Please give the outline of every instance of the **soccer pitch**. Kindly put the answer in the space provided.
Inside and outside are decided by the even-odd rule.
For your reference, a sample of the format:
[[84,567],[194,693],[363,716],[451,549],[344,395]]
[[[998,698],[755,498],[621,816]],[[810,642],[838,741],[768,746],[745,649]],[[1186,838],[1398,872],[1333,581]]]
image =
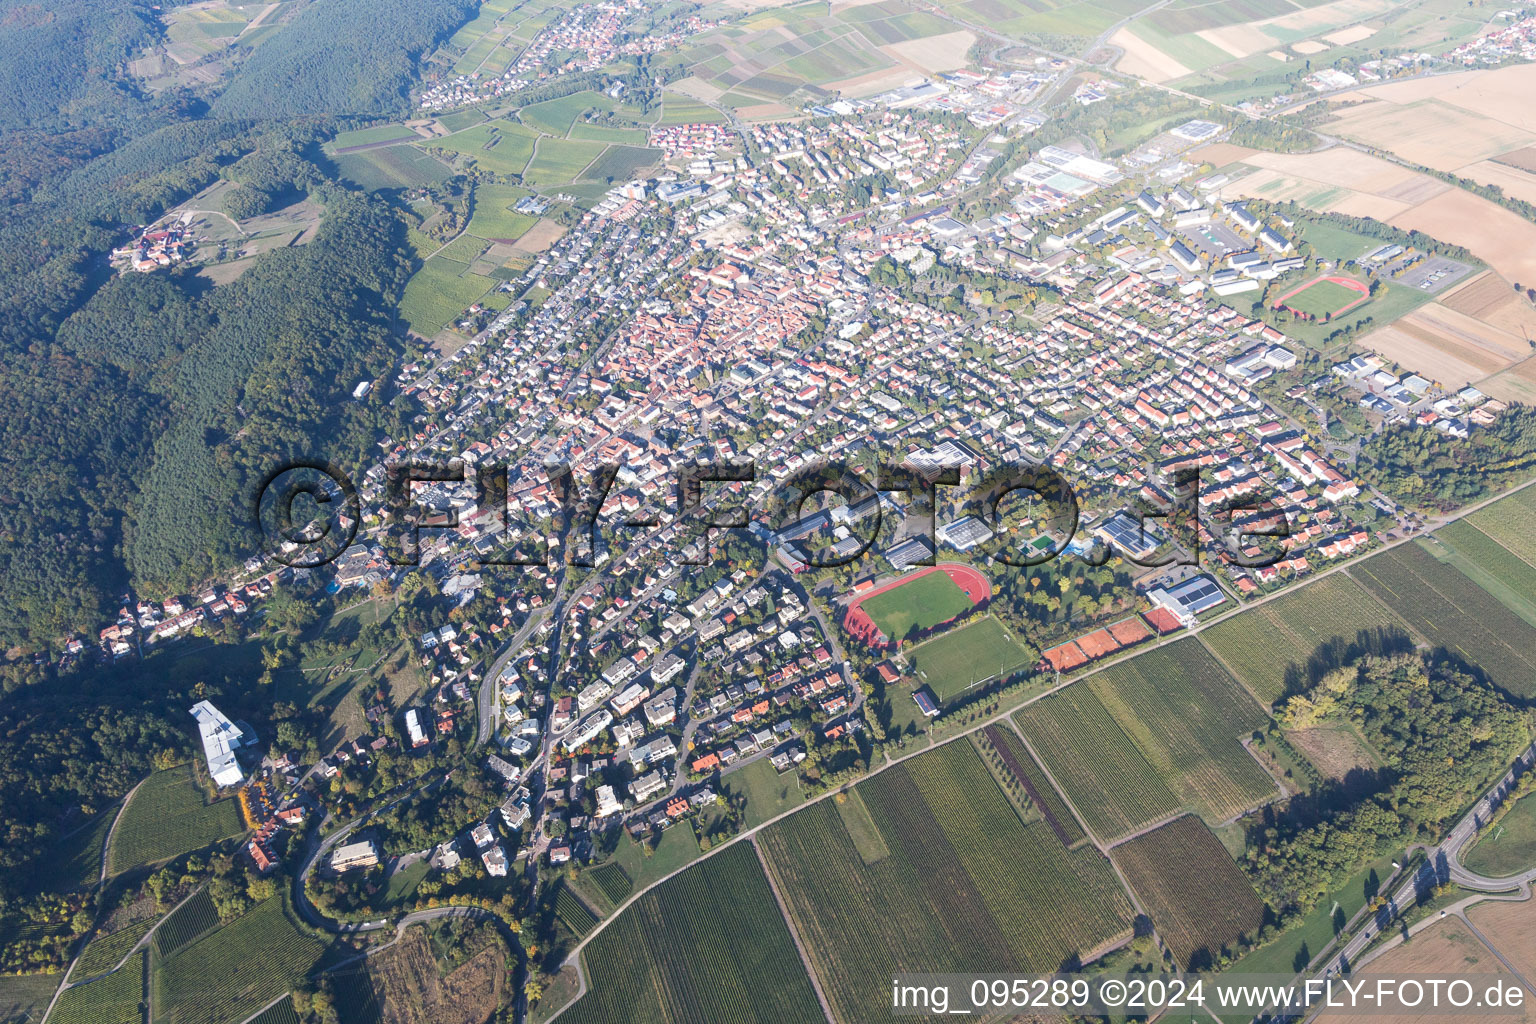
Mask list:
[[1030,662],[1029,652],[1015,641],[996,618],[988,616],[953,631],[947,632],[912,649],[905,657],[918,680],[930,687],[941,704],[953,699],[976,684],[1013,671]]

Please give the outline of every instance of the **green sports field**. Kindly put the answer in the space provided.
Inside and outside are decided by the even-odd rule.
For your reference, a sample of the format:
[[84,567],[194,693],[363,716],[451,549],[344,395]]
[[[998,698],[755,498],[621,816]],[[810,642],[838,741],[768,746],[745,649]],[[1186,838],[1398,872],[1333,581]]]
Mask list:
[[861,603],[862,610],[887,637],[897,641],[904,638],[912,628],[927,629],[951,619],[968,609],[972,602],[945,572],[937,571],[911,580],[897,587],[872,596]]
[[1298,293],[1283,300],[1282,306],[1320,320],[1337,312],[1361,300],[1364,296],[1359,292],[1327,280],[1318,280]]
[[997,619],[988,616],[941,635],[918,646],[905,655],[917,678],[931,689],[941,704],[957,697],[977,683],[1010,673],[1030,663],[1032,655],[1014,639]]

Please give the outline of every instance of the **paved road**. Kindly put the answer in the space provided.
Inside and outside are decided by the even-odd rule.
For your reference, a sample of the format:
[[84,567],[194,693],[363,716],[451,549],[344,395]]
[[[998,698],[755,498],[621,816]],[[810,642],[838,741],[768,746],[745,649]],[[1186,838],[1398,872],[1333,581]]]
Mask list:
[[1525,886],[1536,879],[1536,868],[1505,879],[1491,879],[1469,871],[1458,863],[1462,849],[1508,793],[1519,776],[1536,764],[1536,743],[1523,752],[1510,769],[1451,830],[1440,844],[1426,849],[1425,864],[1389,897],[1385,906],[1367,919],[1363,926],[1310,974],[1317,980],[1351,972],[1367,949],[1402,913],[1416,904],[1422,891],[1449,880],[1467,887],[1499,892]]

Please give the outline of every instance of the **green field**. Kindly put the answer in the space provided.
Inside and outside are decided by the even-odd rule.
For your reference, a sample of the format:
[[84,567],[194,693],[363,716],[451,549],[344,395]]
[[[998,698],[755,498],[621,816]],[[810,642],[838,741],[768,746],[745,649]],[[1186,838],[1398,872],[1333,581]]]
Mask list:
[[1520,873],[1536,862],[1536,795],[1527,795],[1518,800],[1497,823],[1490,827],[1463,856],[1463,863],[1470,870],[1489,877],[1502,877]]
[[1321,321],[1363,298],[1360,293],[1331,281],[1319,279],[1283,301],[1283,306]]
[[55,1024],[141,1024],[143,1017],[145,952],[136,953],[119,971],[86,984],[69,988],[63,992],[47,1019]]
[[1197,968],[1211,964],[1223,950],[1237,950],[1240,936],[1255,940],[1266,908],[1245,875],[1221,843],[1197,817],[1186,815],[1114,848],[1111,855],[1148,912],[1160,936],[1184,968]]
[[403,125],[383,125],[339,133],[330,144],[333,150],[340,150],[356,146],[419,139],[415,131]]
[[429,338],[463,313],[465,309],[479,300],[498,283],[493,279],[469,273],[466,265],[435,256],[428,259],[407,284],[401,301],[400,314],[415,332]]
[[1333,573],[1229,618],[1201,632],[1200,637],[1222,661],[1258,698],[1272,705],[1286,695],[1311,687],[1328,669],[1348,659],[1350,649],[1371,643],[1372,635],[1381,630],[1403,630],[1402,622],[1346,573]]
[[205,846],[217,840],[238,834],[244,830],[237,802],[231,797],[207,805],[201,788],[195,783],[190,764],[154,773],[140,786],[125,810],[115,832],[109,856],[110,871],[115,874],[139,864],[153,864]]
[[917,646],[903,655],[916,677],[931,688],[941,704],[959,696],[978,683],[1005,675],[1029,664],[1033,657],[1012,638],[1001,622],[989,615],[942,634]]
[[1394,609],[1414,630],[1435,646],[1442,647],[1484,670],[1493,682],[1518,697],[1536,696],[1536,630],[1452,565],[1438,560],[1418,544],[1404,544],[1370,558],[1351,571],[1374,594]]
[[654,166],[662,160],[662,151],[658,149],[620,145],[611,145],[582,173],[584,178],[605,182],[623,182],[635,178],[640,170]]
[[530,190],[516,186],[493,184],[481,184],[475,188],[473,214],[467,229],[470,233],[484,239],[514,241],[539,221],[537,217],[513,212],[512,206],[519,200],[531,194]]
[[900,1020],[889,1012],[889,980],[897,971],[1050,971],[1075,954],[1088,958],[1093,950],[1128,932],[1132,908],[1108,861],[1092,846],[1068,852],[1043,820],[1025,825],[970,743],[956,741],[886,770],[854,787],[888,856],[867,858],[875,837],[861,834],[858,844],[833,801],[820,801],[759,833],[759,842],[837,1020],[866,1022]]
[[861,609],[887,637],[895,642],[904,639],[912,629],[925,630],[954,618],[972,606],[972,601],[958,585],[943,571],[933,571],[868,598],[860,604]]
[[642,890],[673,871],[697,859],[701,853],[694,830],[685,823],[666,828],[654,850],[647,856],[642,846],[627,835],[621,840],[614,860],[630,880],[634,890]]
[[1105,708],[1092,689],[1079,682],[1030,705],[1016,715],[1018,723],[1062,790],[1093,832],[1101,839],[1112,840],[1176,813],[1178,800],[1127,734]]
[[820,1020],[820,1007],[751,844],[737,843],[648,893],[592,941],[583,958],[590,990],[560,1018],[578,1024],[659,1024],[688,1021],[741,1024]]
[[525,181],[533,185],[556,185],[569,183],[580,177],[583,170],[604,151],[606,145],[600,142],[546,138],[538,139],[535,151],[523,175]]
[[518,113],[519,119],[525,124],[546,134],[563,138],[570,132],[577,118],[589,111],[597,110],[611,113],[619,108],[618,102],[605,95],[590,91],[585,91],[523,107]]
[[1086,683],[1186,809],[1192,809],[1216,824],[1277,795],[1276,783],[1242,745],[1241,740],[1268,724],[1268,715],[1232,678],[1198,641],[1189,638],[1117,664],[1090,678]]
[[790,771],[781,775],[766,758],[760,758],[722,777],[722,788],[727,794],[744,796],[746,800],[745,815],[747,827],[759,825],[777,815],[805,803],[805,797],[798,780],[798,772]]
[[396,145],[340,155],[333,158],[340,174],[366,189],[405,188],[439,182],[451,175],[451,168],[422,150],[410,145]]
[[168,1024],[222,1024],[229,1021],[241,1021],[296,983],[310,970],[325,948],[322,943],[299,929],[289,918],[284,895],[265,900],[248,913],[162,961],[154,975],[154,1003],[157,1020]]
[[1528,563],[1536,565],[1536,487],[1530,487],[1495,502],[1467,517],[1466,521]]

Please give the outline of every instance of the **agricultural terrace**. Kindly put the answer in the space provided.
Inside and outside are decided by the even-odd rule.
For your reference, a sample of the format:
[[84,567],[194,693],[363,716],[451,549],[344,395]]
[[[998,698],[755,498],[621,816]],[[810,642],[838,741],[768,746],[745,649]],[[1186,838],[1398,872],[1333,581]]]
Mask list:
[[1198,818],[1186,815],[1112,849],[1111,854],[1149,914],[1158,933],[1180,963],[1189,969],[1210,965],[1224,949],[1236,951],[1240,937],[1255,938],[1264,918],[1265,905],[1222,844]]
[[1403,623],[1350,576],[1341,572],[1322,577],[1202,631],[1199,637],[1258,699],[1272,706],[1286,696],[1311,687],[1330,668],[1349,659],[1349,649],[1370,642],[1372,635],[1384,630],[1403,631]]
[[[853,788],[861,802],[876,836],[853,837],[834,801],[818,801],[758,834],[767,863],[838,1021],[898,1021],[889,1011],[888,979],[897,972],[1050,971],[1076,954],[1090,961],[1096,950],[1128,934],[1133,910],[1107,859],[1091,845],[1068,851],[1042,819],[1025,824],[970,743],[951,743],[891,768]],[[888,850],[885,856],[862,857],[860,847]]]
[[954,699],[975,686],[1012,673],[1032,662],[1033,656],[1017,642],[1001,622],[989,615],[919,645],[903,655],[917,679],[931,688],[940,703]]
[[992,589],[985,577],[970,567],[951,562],[918,570],[857,597],[851,602],[844,616],[844,627],[854,636],[874,646],[900,641],[914,629],[922,631],[952,620],[971,607],[990,599]]
[[144,1017],[144,952],[139,952],[119,970],[87,984],[71,987],[63,992],[47,1019],[60,1024],[140,1024]]
[[1288,309],[1301,316],[1314,320],[1330,320],[1369,300],[1369,291],[1366,285],[1351,278],[1339,276],[1325,276],[1316,279],[1286,293],[1274,301],[1273,307]]
[[1503,877],[1516,874],[1527,869],[1536,857],[1536,796],[1528,795],[1518,800],[1498,821],[1486,829],[1485,833],[1463,856],[1463,863],[1470,870],[1489,877]]
[[1225,821],[1278,794],[1275,782],[1242,745],[1242,737],[1267,725],[1267,715],[1196,640],[1188,639],[1119,664],[1024,709],[1017,717],[1025,734],[1095,834],[1104,839],[1118,838],[1185,808],[1216,822]]
[[300,930],[289,918],[284,895],[268,898],[246,914],[160,962],[154,976],[153,1000],[157,1020],[166,1024],[218,1024],[225,1021],[242,1021],[293,985],[308,972],[325,949],[322,943]]
[[577,1024],[665,1024],[687,1020],[740,1024],[817,1020],[823,1014],[752,845],[738,842],[644,895],[594,939],[584,959],[589,989],[560,1019]]
[[1416,543],[1402,545],[1371,557],[1351,571],[1363,585],[1397,612],[1411,627],[1433,645],[1447,649],[1469,663],[1481,667],[1495,684],[1519,697],[1536,696],[1536,629],[1510,610],[1453,565],[1438,560]]
[[135,793],[125,809],[114,833],[108,859],[110,872],[117,873],[139,864],[154,864],[242,832],[244,827],[236,800],[228,799],[207,803],[202,789],[197,783],[190,763],[151,774]]

